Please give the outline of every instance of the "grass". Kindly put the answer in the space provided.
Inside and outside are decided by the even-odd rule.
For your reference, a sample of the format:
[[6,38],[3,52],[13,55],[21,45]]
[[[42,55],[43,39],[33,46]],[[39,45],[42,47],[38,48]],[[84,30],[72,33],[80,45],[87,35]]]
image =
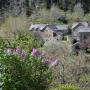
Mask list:
[[7,37],[5,38],[10,38],[14,36],[14,33],[18,31],[19,30],[28,30],[29,26],[28,19],[24,16],[21,16],[17,17],[9,17],[5,20],[6,21],[2,23],[0,27],[0,37],[5,37],[3,38]]
[[56,86],[56,88],[50,90],[80,90],[80,88],[78,86],[70,84],[60,84]]

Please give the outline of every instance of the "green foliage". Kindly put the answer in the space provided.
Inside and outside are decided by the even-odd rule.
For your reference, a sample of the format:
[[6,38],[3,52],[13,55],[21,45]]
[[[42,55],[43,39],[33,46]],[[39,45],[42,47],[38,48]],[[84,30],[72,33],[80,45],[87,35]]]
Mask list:
[[20,47],[20,48],[25,50],[26,51],[31,52],[32,48],[36,48],[39,47],[39,42],[36,38],[35,40],[35,37],[30,34],[30,32],[18,32],[16,35],[15,39],[14,39],[12,43],[11,41],[11,44],[13,48]]
[[33,19],[32,22],[35,23],[44,23],[45,24],[50,23],[50,24],[54,22],[54,20],[50,18],[36,18],[38,19]]
[[59,22],[58,19],[59,17],[64,16],[65,12],[62,10],[61,10],[57,7],[56,6],[52,6],[50,10],[44,9],[46,8],[38,10],[30,16],[30,20],[34,23],[40,23],[51,24],[54,23],[52,24],[59,23],[64,23],[60,20]]
[[78,18],[79,18],[81,21],[83,16],[80,14],[76,12],[77,13],[72,13],[68,12],[70,13],[66,13],[66,17],[70,25],[71,23],[71,26],[73,22],[76,22]]
[[[47,90],[52,80],[51,75],[51,73],[48,68],[47,65],[46,65],[42,62],[42,58],[38,57],[32,57],[31,54],[31,49],[33,48],[40,47],[38,46],[38,42],[32,35],[25,33],[21,33],[21,32],[17,34],[15,40],[11,42],[10,43],[8,46],[9,47],[5,46],[4,47],[4,43],[1,43],[1,47],[2,45],[3,47],[4,48],[0,47],[1,51],[0,49],[0,88],[1,86],[3,90]],[[11,53],[11,54],[6,53],[5,50],[7,50],[8,47],[14,51],[16,48],[17,47],[21,48],[19,49],[21,50],[20,53],[16,54]],[[21,51],[25,51],[24,56],[21,55],[23,55]],[[24,57],[25,55],[25,59]]]
[[22,60],[21,61],[18,57],[11,55],[10,56],[3,54],[1,55],[0,53],[0,61],[2,68],[1,66],[2,70],[1,68],[2,73],[2,77],[0,77],[4,80],[2,80],[3,82],[2,89],[5,90],[47,90],[48,86],[51,81],[49,80],[51,80],[51,76],[48,70],[48,67],[43,64],[41,59],[31,57],[30,54],[26,60],[26,62]]
[[88,15],[87,13],[84,17],[84,21],[85,20],[89,22],[90,22],[90,12]]
[[7,40],[3,40],[1,37],[0,40],[0,53],[4,51],[2,50],[10,46],[10,42]]
[[1,37],[0,40],[0,49],[2,49],[7,45],[5,43],[2,39]]
[[55,89],[51,89],[54,90],[79,90],[81,89],[77,86],[70,84],[65,84],[67,85],[63,84],[58,84],[60,85],[57,85]]
[[86,75],[82,75],[80,78],[80,81],[83,82],[90,82],[90,74],[88,75],[89,74],[84,74]]

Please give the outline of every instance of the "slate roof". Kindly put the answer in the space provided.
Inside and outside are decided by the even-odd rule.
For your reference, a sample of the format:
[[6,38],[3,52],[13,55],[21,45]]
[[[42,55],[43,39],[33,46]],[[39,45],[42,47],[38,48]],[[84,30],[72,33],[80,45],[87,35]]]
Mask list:
[[76,28],[78,25],[82,25],[83,26],[88,27],[88,23],[86,22],[77,22],[73,23],[73,24],[71,28],[72,29]]
[[47,24],[32,24],[29,29],[30,30],[34,30],[32,29],[36,30],[37,29],[42,31],[43,30],[46,28]]
[[54,31],[54,30],[58,30],[57,29],[56,25],[48,25],[47,27]]
[[83,27],[85,28],[80,28],[79,32],[89,32],[90,34],[90,27]]
[[[61,35],[65,34],[66,31],[67,34],[68,30],[68,25],[48,25],[47,27],[49,28],[56,33],[56,34]],[[65,30],[63,33],[62,30]]]
[[58,32],[61,30],[68,30],[68,25],[59,25],[51,24],[53,25],[43,24],[32,24],[29,29],[30,30],[40,30],[41,31],[47,29],[45,28],[49,28],[53,31]]
[[50,29],[55,31],[56,29],[56,31],[59,30],[57,31],[62,30],[68,30],[68,25],[48,25],[47,27],[51,28]]
[[55,26],[59,29],[57,30],[67,30],[68,29],[68,25],[57,25]]

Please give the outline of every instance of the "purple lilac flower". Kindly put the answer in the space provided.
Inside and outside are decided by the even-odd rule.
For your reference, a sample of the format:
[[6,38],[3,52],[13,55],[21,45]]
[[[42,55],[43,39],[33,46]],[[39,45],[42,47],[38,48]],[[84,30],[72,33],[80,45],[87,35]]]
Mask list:
[[24,61],[26,60],[26,53],[23,49],[21,55],[21,56]]
[[48,60],[46,60],[42,62],[46,65],[49,65],[50,63],[50,61]]
[[17,47],[15,50],[16,55],[20,54],[20,49]]
[[13,49],[11,48],[7,48],[6,51],[7,54],[9,55],[13,54]]
[[31,54],[33,57],[37,57],[41,55],[41,53],[36,49],[34,47],[31,53]]
[[47,54],[44,50],[41,54],[42,57],[45,57]]
[[57,59],[53,61],[52,60],[49,66],[50,68],[57,65],[59,63]]

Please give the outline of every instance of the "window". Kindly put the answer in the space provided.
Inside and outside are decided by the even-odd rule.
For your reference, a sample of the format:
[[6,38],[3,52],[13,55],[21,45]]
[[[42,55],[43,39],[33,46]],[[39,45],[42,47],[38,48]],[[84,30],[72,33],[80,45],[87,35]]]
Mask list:
[[84,35],[84,39],[87,39],[86,35]]
[[56,37],[57,35],[54,31],[53,33],[53,37]]

